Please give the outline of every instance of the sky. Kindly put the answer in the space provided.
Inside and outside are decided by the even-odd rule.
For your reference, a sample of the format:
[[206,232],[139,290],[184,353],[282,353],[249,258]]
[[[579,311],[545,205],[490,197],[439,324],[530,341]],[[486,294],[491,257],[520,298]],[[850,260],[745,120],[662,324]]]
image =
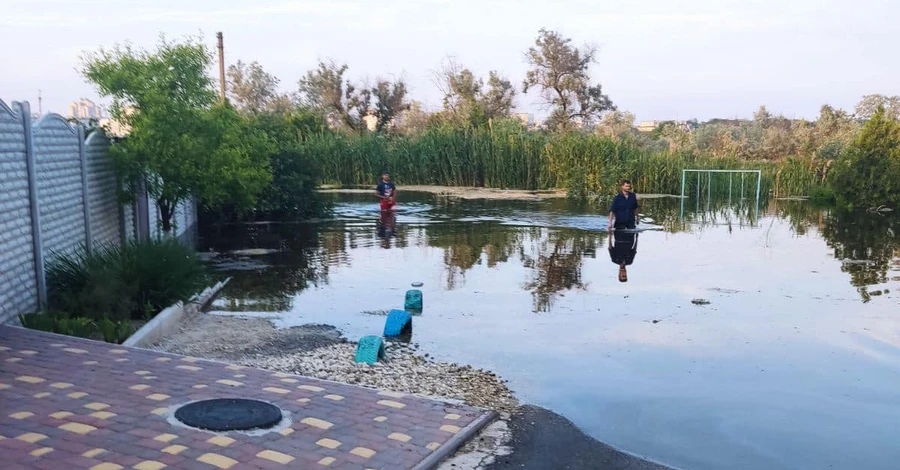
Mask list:
[[[36,111],[38,90],[43,94],[43,110],[66,114],[68,103],[82,97],[106,103],[78,72],[82,54],[128,41],[141,48],[153,48],[162,32],[169,39],[200,34],[214,52],[217,30],[224,33],[226,64],[256,61],[281,80],[282,91],[295,91],[297,80],[324,58],[346,63],[352,79],[405,78],[412,97],[433,111],[441,106],[441,97],[432,80],[433,73],[449,56],[483,77],[495,69],[519,86],[528,68],[524,56],[542,27],[557,31],[579,45],[590,43],[598,47],[597,62],[590,71],[619,109],[634,113],[638,120],[749,117],[760,105],[791,118],[814,118],[823,104],[851,110],[864,94],[900,95],[900,61],[896,46],[900,33],[900,2],[889,0],[638,0],[505,0],[383,0],[376,2],[345,0],[311,1],[289,0],[0,0],[0,100],[30,102]],[[546,116],[534,93],[518,94],[517,110]]]

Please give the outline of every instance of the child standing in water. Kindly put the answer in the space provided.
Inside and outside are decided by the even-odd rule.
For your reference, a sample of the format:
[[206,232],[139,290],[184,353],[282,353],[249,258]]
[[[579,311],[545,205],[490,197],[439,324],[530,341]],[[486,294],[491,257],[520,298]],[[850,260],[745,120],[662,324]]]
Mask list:
[[380,200],[380,207],[382,212],[396,210],[396,186],[391,181],[390,174],[388,171],[384,171],[376,189],[376,195]]

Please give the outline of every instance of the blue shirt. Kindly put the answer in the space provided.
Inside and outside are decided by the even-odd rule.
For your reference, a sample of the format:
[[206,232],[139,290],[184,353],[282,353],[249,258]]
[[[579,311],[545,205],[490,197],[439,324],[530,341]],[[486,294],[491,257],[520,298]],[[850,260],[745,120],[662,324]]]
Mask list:
[[377,187],[377,191],[380,195],[388,197],[392,196],[395,189],[395,185],[391,182],[386,182],[382,180],[378,183]]
[[616,227],[626,227],[633,228],[635,225],[635,219],[640,205],[637,199],[637,195],[633,192],[629,193],[628,199],[620,191],[615,197],[610,205],[609,212],[614,214]]

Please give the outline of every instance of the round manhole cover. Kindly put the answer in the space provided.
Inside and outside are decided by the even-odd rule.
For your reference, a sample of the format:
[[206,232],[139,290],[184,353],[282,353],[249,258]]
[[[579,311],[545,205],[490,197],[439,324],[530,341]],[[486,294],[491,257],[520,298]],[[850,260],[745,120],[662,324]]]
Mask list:
[[255,400],[231,398],[198,401],[179,408],[175,413],[175,418],[188,426],[213,431],[226,431],[264,429],[272,427],[279,423],[282,418],[281,410],[272,404]]

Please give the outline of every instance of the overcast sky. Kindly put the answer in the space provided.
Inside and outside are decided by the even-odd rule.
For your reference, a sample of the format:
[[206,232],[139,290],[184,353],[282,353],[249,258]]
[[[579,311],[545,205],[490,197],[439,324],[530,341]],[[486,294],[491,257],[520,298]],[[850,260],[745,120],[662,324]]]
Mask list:
[[[523,55],[541,27],[556,30],[579,44],[589,42],[599,46],[598,64],[591,71],[619,109],[633,112],[639,120],[727,117],[749,117],[760,104],[789,117],[815,117],[824,103],[850,110],[864,93],[900,94],[900,2],[885,0],[591,0],[461,0],[302,1],[296,0],[0,0],[0,100],[29,100],[36,111],[38,88],[43,92],[44,111],[66,112],[68,103],[82,96],[97,100],[97,92],[77,73],[81,53],[128,40],[139,46],[152,47],[161,32],[170,38],[201,32],[213,51],[216,31],[224,32],[227,63],[257,61],[280,79],[284,91],[294,91],[298,78],[324,57],[349,64],[349,77],[403,76],[408,82],[412,96],[433,110],[440,106],[440,96],[431,81],[431,74],[448,55],[482,76],[494,68],[519,85],[527,68]],[[520,95],[516,102],[520,110],[544,114],[531,95]]]

